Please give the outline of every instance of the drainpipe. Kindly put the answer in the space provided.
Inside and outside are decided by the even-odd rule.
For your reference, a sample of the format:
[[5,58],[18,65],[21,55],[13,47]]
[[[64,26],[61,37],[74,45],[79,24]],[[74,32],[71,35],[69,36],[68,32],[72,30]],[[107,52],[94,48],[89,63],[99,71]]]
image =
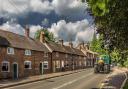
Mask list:
[[51,71],[53,74],[53,64],[52,53],[51,54]]

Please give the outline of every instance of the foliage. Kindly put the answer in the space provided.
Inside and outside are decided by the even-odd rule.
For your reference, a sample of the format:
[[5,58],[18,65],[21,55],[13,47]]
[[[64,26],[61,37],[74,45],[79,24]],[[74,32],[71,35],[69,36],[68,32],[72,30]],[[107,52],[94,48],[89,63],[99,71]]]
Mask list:
[[34,38],[36,39],[40,39],[40,33],[43,31],[45,33],[45,37],[47,41],[50,41],[55,42],[55,38],[53,34],[53,33],[50,32],[46,29],[42,29],[38,30],[35,34]]
[[[104,48],[105,46],[108,50],[110,54],[111,52],[112,57],[119,56],[119,59],[117,60],[121,60],[118,62],[122,65],[125,65],[128,57],[127,58],[128,44],[128,35],[127,37],[128,31],[128,15],[127,17],[128,9],[128,0],[97,0],[88,0],[88,2],[90,9],[91,12],[94,17],[95,21],[95,25],[99,34],[103,35],[103,40]],[[118,51],[118,52],[116,51],[117,49]]]
[[90,46],[91,50],[100,54],[107,54],[107,50],[103,49],[103,46],[102,48],[103,44],[102,35],[99,35],[99,38],[97,38],[95,33],[94,33],[92,41]]

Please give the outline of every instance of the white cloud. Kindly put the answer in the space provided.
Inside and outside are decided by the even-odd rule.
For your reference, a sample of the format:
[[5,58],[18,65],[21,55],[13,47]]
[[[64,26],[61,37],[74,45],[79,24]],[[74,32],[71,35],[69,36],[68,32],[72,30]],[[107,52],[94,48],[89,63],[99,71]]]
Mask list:
[[57,12],[56,13],[56,14],[64,16],[75,17],[81,17],[86,15],[85,11],[87,7],[87,5],[86,4],[81,2],[77,0],[52,0],[52,2],[51,2],[48,0],[0,0],[1,4],[0,2],[0,17],[4,17],[9,18],[18,16],[22,17],[30,12],[37,12],[43,14],[48,14],[52,12],[53,11]]
[[9,18],[17,16],[23,17],[25,15],[29,13],[27,12],[38,12],[44,14],[49,14],[53,9],[52,5],[51,4],[48,0],[0,0],[1,4],[0,2],[0,17],[7,17]]
[[[24,34],[25,32],[25,28],[24,28],[19,24],[9,21],[7,22],[2,25],[0,25],[0,30],[3,30],[15,33],[20,35],[24,35],[22,36],[26,35]],[[34,38],[34,36],[37,30],[39,30],[43,28],[44,27],[42,27],[39,25],[31,25],[29,26],[30,28],[30,37]]]
[[53,32],[56,37],[60,39],[64,39],[66,41],[72,40],[73,41],[78,41],[76,42],[81,41],[90,41],[92,38],[93,34],[93,30],[92,29],[94,28],[90,28],[89,25],[88,21],[87,20],[83,20],[75,22],[76,23],[70,23],[72,22],[67,23],[63,20],[61,20],[56,24],[54,23],[51,27],[50,29],[49,27],[49,31]]
[[81,2],[77,0],[53,0],[52,3],[53,6],[56,13],[63,16],[63,15],[66,16],[81,16],[79,15],[83,16],[84,15],[85,17],[85,11],[87,7],[87,5],[86,4]]
[[29,0],[0,0],[1,4],[0,2],[0,17],[14,17],[20,15],[26,14],[27,13],[29,9],[28,8]]
[[0,29],[11,32],[22,35],[24,35],[24,29],[25,28],[21,27],[22,26],[16,23],[11,22],[7,22],[5,23],[4,24],[0,26]]
[[[92,39],[94,31],[93,28],[89,27],[88,22],[87,20],[83,20],[72,23],[73,22],[66,23],[65,20],[61,20],[56,23],[52,24],[51,28],[48,28],[48,30],[52,32],[55,36],[56,37],[59,39],[63,39],[66,43],[66,41],[70,41],[73,40],[71,41],[78,43],[76,42],[86,41],[90,41]],[[24,31],[25,31],[23,27],[15,22],[15,20],[11,20],[10,22],[7,22],[0,26],[0,30],[1,29],[12,32],[17,34],[24,35]],[[31,25],[29,26],[30,28],[30,35],[33,39],[34,37],[34,36],[37,30],[42,29],[43,29],[43,27],[39,25]]]
[[33,39],[34,38],[36,31],[41,30],[39,29],[43,29],[44,28],[39,25],[33,25],[31,26],[30,27],[30,35]]
[[53,7],[49,1],[47,0],[31,0],[30,5],[32,9],[33,12],[37,12],[45,14],[49,14],[53,9]]
[[44,18],[42,22],[41,22],[43,26],[47,26],[49,24],[49,20],[46,18]]

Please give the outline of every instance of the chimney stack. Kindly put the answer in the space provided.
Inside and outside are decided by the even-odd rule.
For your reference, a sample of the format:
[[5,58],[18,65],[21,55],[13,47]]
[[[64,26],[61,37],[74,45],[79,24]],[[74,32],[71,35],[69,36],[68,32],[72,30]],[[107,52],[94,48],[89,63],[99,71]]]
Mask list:
[[83,41],[82,44],[82,48],[86,47],[83,45],[85,45]]
[[46,42],[45,39],[45,34],[42,30],[40,34],[40,41],[41,43],[45,43]]
[[26,25],[25,28],[25,36],[29,38],[30,30],[28,25]]
[[72,49],[73,47],[73,43],[71,42],[69,42],[69,45]]
[[63,47],[63,40],[61,40],[63,39],[59,40],[59,45],[60,43]]

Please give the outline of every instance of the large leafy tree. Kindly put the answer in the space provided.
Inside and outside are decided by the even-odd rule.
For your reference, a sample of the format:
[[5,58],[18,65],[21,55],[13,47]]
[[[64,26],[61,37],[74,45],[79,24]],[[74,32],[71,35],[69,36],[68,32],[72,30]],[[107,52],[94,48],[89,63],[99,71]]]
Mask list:
[[99,37],[96,36],[96,33],[94,33],[93,38],[90,44],[90,46],[91,50],[98,53],[99,54],[108,54],[107,50],[103,49],[103,39],[102,35],[99,35]]
[[48,31],[47,29],[39,29],[41,30],[37,30],[37,32],[36,32],[34,37],[35,39],[39,39],[40,37],[40,33],[43,31],[45,33],[45,37],[47,41],[50,41],[55,42],[55,38],[53,33]]
[[111,53],[115,50],[113,49],[117,49],[119,53],[121,58],[120,63],[123,65],[127,59],[128,43],[128,35],[127,37],[128,31],[128,15],[127,17],[128,9],[128,0],[87,0],[88,2],[91,13],[91,16],[92,14],[95,20],[95,25],[97,29],[97,32],[102,35],[103,35],[103,40],[104,40],[103,44],[106,46],[110,53],[111,51]]

